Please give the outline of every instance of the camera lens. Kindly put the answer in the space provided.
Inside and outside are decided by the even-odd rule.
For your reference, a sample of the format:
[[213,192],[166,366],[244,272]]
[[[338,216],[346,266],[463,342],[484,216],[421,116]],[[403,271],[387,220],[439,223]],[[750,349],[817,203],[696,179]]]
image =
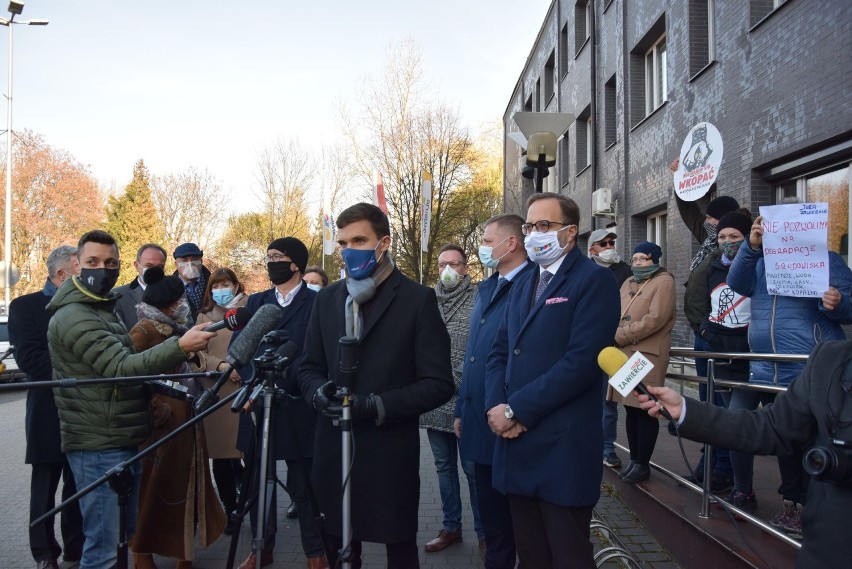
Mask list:
[[807,451],[803,457],[803,466],[805,471],[811,476],[819,480],[826,478],[834,468],[835,464],[835,460],[834,452],[830,449],[823,447],[813,447]]

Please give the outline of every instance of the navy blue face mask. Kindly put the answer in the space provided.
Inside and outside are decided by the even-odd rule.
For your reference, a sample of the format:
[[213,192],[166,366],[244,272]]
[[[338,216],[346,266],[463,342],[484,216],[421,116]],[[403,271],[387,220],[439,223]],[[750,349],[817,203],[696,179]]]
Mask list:
[[375,255],[375,251],[381,241],[380,240],[373,249],[360,249],[346,248],[341,251],[344,263],[346,267],[349,278],[356,280],[361,280],[370,276],[379,262]]

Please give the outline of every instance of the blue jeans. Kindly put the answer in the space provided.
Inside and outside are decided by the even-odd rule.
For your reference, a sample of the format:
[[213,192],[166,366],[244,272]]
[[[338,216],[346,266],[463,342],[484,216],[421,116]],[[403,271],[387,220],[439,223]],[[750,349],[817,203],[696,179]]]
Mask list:
[[[101,485],[80,499],[80,507],[82,515],[85,540],[80,569],[110,569],[117,564],[117,547],[119,540],[119,510],[117,496],[107,482]],[[135,448],[122,448],[91,451],[74,451],[66,453],[78,490],[85,488],[119,463],[133,457],[137,452]],[[141,469],[138,462],[128,467],[134,479],[134,488],[127,500],[126,512],[127,534],[128,542],[135,531],[138,506]]]
[[[724,477],[733,476],[733,472],[731,464],[730,453],[728,449],[713,447],[711,456],[712,458],[712,474]],[[714,392],[715,406],[728,407],[731,395],[727,391],[726,393]],[[699,376],[707,378],[708,365],[707,360],[702,358],[695,358],[696,372]],[[696,333],[695,336],[694,349],[702,351],[711,351],[710,345]],[[698,472],[703,474],[704,468],[704,447],[702,444],[701,449],[701,457],[695,469]],[[707,386],[703,383],[699,385],[699,397],[701,401],[707,401]]]
[[[778,493],[785,499],[801,504],[805,504],[807,478],[802,465],[802,452],[797,452],[791,456],[781,456],[777,457],[781,479],[781,484],[778,489]],[[754,455],[735,451],[731,451],[730,456],[734,474],[735,490],[748,494],[752,489]],[[773,402],[776,394],[740,389],[734,389],[729,408],[733,410],[739,409],[754,410],[761,404],[766,405]]]
[[[460,532],[462,527],[462,509],[458,468],[458,442],[454,433],[427,429],[427,434],[437,471],[444,518],[443,523],[443,529],[450,532]],[[468,482],[471,505],[474,517],[474,529],[479,539],[484,539],[485,534],[480,519],[476,493],[474,462],[462,460],[461,464]]]
[[602,378],[604,399],[603,404],[603,413],[602,424],[604,441],[603,450],[603,456],[615,452],[615,448],[614,444],[617,437],[618,403],[614,401],[605,401],[608,385],[608,377],[605,373]]

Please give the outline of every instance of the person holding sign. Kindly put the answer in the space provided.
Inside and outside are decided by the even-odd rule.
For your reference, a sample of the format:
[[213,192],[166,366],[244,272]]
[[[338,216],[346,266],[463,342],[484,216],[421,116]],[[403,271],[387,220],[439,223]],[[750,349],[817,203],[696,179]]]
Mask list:
[[[749,246],[741,246],[729,270],[727,283],[735,293],[751,298],[751,320],[748,337],[751,350],[756,353],[808,354],[821,342],[846,339],[841,325],[852,323],[852,273],[838,254],[829,251],[829,287],[820,298],[773,295],[768,292],[763,254],[763,217],[759,215],[750,228]],[[800,452],[793,456],[778,458],[782,482],[778,492],[783,496],[782,511],[769,523],[795,537],[801,538],[801,511],[805,502],[804,473],[802,467],[802,456]],[[749,383],[787,387],[790,382],[802,373],[805,364],[801,362],[775,362],[754,360],[750,364]],[[732,504],[748,511],[754,508],[756,500],[752,487],[753,455],[731,451],[731,460],[734,471],[735,485],[729,500]],[[734,390],[730,409],[756,409],[759,403],[767,404],[775,399],[775,395],[749,390]]]
[[[647,385],[663,386],[668,365],[671,332],[675,323],[675,307],[676,303],[674,277],[659,265],[662,249],[656,244],[646,241],[635,246],[631,261],[633,277],[622,284],[620,291],[622,314],[615,336],[615,343],[629,358],[636,352],[641,352],[653,365],[653,369],[642,381]],[[659,430],[659,423],[641,410],[635,392],[624,398],[609,385],[606,400],[622,402],[626,411],[626,430],[630,453],[630,461],[620,476],[623,481],[631,483],[647,480],[650,475],[649,463],[655,446]]]

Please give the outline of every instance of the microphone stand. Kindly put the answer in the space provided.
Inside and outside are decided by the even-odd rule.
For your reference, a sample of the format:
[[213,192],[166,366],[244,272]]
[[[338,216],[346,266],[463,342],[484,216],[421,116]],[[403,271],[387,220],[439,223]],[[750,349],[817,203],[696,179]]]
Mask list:
[[93,378],[89,379],[67,378],[58,380],[15,383],[0,385],[0,392],[7,391],[25,390],[39,388],[59,388],[82,387],[107,383],[137,383],[155,381],[161,381],[181,379],[200,378],[209,378],[215,376],[215,372],[194,372],[195,373],[149,375],[120,377],[116,378]]
[[358,368],[357,347],[358,339],[352,336],[345,336],[339,339],[340,351],[340,358],[338,379],[339,385],[336,395],[342,400],[341,414],[339,421],[335,421],[341,429],[341,475],[343,491],[341,505],[342,529],[342,547],[338,557],[338,563],[342,563],[343,569],[351,569],[352,561],[352,534],[351,491],[350,477],[352,465],[352,432],[351,399]]
[[[127,501],[135,486],[135,479],[129,467],[204,419],[235,398],[239,391],[235,391],[203,412],[197,415],[173,431],[169,433],[129,459],[119,463],[108,471],[104,475],[76,493],[60,504],[30,523],[31,528],[36,526],[74,502],[80,499],[108,481],[111,488],[118,495],[119,515],[119,541],[117,547],[117,569],[128,569],[128,552],[126,511]],[[52,382],[36,382],[40,383],[54,383]],[[127,379],[139,379],[137,378],[122,378]]]

